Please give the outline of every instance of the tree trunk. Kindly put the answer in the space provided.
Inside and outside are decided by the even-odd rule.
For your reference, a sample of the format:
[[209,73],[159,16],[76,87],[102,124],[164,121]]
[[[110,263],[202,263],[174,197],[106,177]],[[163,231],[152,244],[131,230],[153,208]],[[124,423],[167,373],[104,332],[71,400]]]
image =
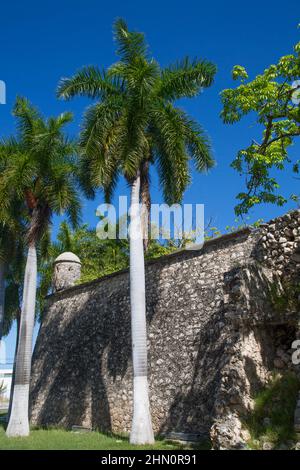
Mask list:
[[146,252],[148,248],[149,244],[151,224],[150,223],[151,200],[150,191],[150,183],[149,166],[149,162],[150,161],[146,160],[142,163],[141,168],[140,193],[142,206],[141,219],[142,228],[143,240],[144,251]]
[[134,444],[150,444],[154,442],[150,409],[147,374],[147,346],[146,323],[145,292],[145,278],[144,255],[141,224],[141,219],[139,202],[140,192],[140,175],[138,175],[132,185],[131,192],[130,222],[130,288],[132,345],[134,384],[133,397],[133,417],[130,438],[130,442]]
[[1,342],[3,334],[4,313],[5,301],[5,262],[0,260],[0,342]]
[[16,318],[16,323],[17,323],[16,327],[17,329],[16,334],[16,338],[14,356],[13,370],[12,374],[11,387],[10,393],[9,406],[7,416],[7,421],[9,421],[11,413],[12,405],[13,394],[15,381],[16,363],[17,353],[19,340],[20,328],[20,324],[21,312],[19,308],[18,311]]
[[12,402],[11,413],[6,433],[8,437],[21,436],[29,436],[29,430],[28,408],[29,402],[29,391],[31,367],[33,329],[34,325],[35,315],[36,284],[37,282],[37,260],[35,244],[32,242],[29,246],[25,271],[23,295],[21,318],[19,337],[19,342],[17,352],[15,374],[15,381]]

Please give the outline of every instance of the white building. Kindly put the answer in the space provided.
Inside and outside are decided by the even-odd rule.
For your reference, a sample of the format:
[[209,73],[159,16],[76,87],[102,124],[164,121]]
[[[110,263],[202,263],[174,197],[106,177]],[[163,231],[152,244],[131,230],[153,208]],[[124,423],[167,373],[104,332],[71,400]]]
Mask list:
[[12,369],[0,369],[0,386],[2,383],[5,388],[5,392],[0,395],[0,408],[6,407],[9,401],[10,393],[12,378]]

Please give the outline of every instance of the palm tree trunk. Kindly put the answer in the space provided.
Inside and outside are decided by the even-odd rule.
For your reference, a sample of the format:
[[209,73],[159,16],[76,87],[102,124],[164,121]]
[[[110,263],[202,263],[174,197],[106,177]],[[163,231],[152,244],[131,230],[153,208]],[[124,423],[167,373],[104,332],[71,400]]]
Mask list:
[[36,284],[37,282],[37,260],[35,243],[33,241],[29,246],[25,271],[23,297],[19,338],[19,342],[17,352],[15,374],[15,381],[12,402],[11,413],[6,433],[8,437],[21,436],[29,436],[29,430],[28,408],[29,402],[29,391],[31,367],[33,329],[34,325],[35,315]]
[[145,160],[141,166],[141,172],[140,193],[142,206],[141,219],[143,239],[143,244],[145,253],[148,250],[150,233],[151,226],[150,223],[151,197],[150,194],[150,184],[149,165],[149,161]]
[[131,311],[131,323],[133,366],[134,383],[133,400],[133,417],[130,438],[130,442],[134,444],[150,444],[154,442],[149,399],[147,372],[147,346],[146,323],[145,288],[145,278],[144,255],[141,224],[141,218],[139,202],[140,190],[140,177],[139,173],[132,185],[131,192],[130,222],[130,289]]
[[13,394],[15,381],[16,363],[17,353],[19,340],[20,328],[20,324],[21,312],[19,307],[18,312],[16,318],[16,323],[17,323],[16,327],[17,329],[16,334],[16,338],[14,356],[13,370],[12,374],[11,387],[10,393],[9,406],[7,416],[7,421],[9,421],[11,413],[12,405]]
[[5,262],[0,260],[0,341],[1,343],[3,332],[4,314],[5,300]]

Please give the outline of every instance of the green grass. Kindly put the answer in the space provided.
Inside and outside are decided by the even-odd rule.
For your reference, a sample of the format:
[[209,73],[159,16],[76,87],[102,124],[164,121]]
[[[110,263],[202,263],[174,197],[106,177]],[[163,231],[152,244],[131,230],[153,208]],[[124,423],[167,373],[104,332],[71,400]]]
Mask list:
[[297,440],[294,430],[293,424],[295,408],[300,385],[299,380],[295,374],[290,371],[282,375],[275,375],[266,388],[259,393],[255,398],[255,404],[253,412],[245,422],[245,426],[249,431],[251,435],[251,439],[248,444],[250,448],[261,449],[264,442],[271,442],[276,449],[283,444],[289,447],[288,443]]
[[[179,445],[161,440],[157,440],[154,445],[137,446],[131,445],[126,437],[122,436],[107,435],[98,432],[80,433],[76,433],[69,431],[58,429],[40,430],[32,430],[29,437],[21,438],[6,438],[5,431],[3,425],[0,425],[0,450],[120,450],[141,449],[152,450],[150,449],[160,450],[158,449],[171,450],[190,448],[190,447]],[[202,448],[199,444],[198,450]]]

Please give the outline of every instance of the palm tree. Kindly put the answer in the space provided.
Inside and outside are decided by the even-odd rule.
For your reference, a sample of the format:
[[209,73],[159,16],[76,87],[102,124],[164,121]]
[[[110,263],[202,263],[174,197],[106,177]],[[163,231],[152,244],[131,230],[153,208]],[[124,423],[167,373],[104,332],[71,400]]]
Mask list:
[[19,236],[13,259],[12,259],[9,264],[6,277],[5,300],[5,311],[3,335],[8,335],[12,326],[14,321],[16,322],[16,336],[14,354],[12,379],[11,384],[9,406],[7,416],[9,420],[11,410],[15,378],[16,361],[20,330],[21,312],[21,303],[24,280],[25,262],[26,262],[25,255],[26,255],[22,238]]
[[0,177],[0,207],[9,205],[10,199],[6,197],[14,189],[14,196],[27,211],[28,221],[25,240],[28,247],[24,281],[19,340],[17,351],[15,374],[15,381],[10,418],[6,432],[8,436],[25,436],[29,434],[28,408],[32,349],[32,338],[35,314],[37,275],[37,247],[43,235],[48,229],[52,214],[60,214],[65,211],[70,218],[73,224],[77,224],[80,205],[76,188],[74,146],[63,134],[63,128],[73,118],[68,112],[55,118],[43,119],[39,112],[24,98],[18,98],[14,110],[18,125],[19,137],[15,145],[10,148],[6,166]]
[[184,97],[195,97],[203,88],[211,85],[216,69],[212,63],[200,60],[191,61],[187,58],[176,64],[164,69],[149,55],[143,34],[129,31],[125,22],[120,19],[115,22],[114,28],[117,50],[120,60],[114,64],[105,72],[91,66],[83,68],[71,78],[62,80],[59,86],[58,95],[66,100],[78,95],[95,98],[99,101],[86,111],[80,141],[82,150],[81,163],[82,174],[81,183],[87,195],[93,196],[97,187],[103,188],[107,202],[111,198],[119,176],[123,175],[131,187],[130,230],[130,283],[132,340],[134,383],[133,416],[130,440],[133,444],[153,443],[153,435],[149,402],[147,372],[147,357],[143,234],[146,230],[141,221],[140,200],[148,209],[150,203],[149,180],[149,168],[152,163],[157,167],[165,199],[169,203],[180,202],[184,191],[190,181],[189,160],[193,159],[197,170],[203,171],[211,167],[213,163],[208,143],[200,126],[181,109],[174,105],[174,101]]
[[1,246],[0,253],[2,252],[0,263],[0,273],[2,276],[0,280],[1,286],[1,300],[0,311],[1,315],[0,334],[0,342],[3,337],[8,335],[15,319],[18,323],[20,313],[19,308],[19,285],[16,279],[17,276],[23,261],[23,253],[22,240],[20,237],[20,232],[13,231],[11,226],[10,228],[6,227],[4,223],[0,222],[0,240]]
[[14,201],[11,205],[11,210],[8,214],[6,210],[0,212],[0,347],[2,347],[2,338],[8,335],[11,329],[14,320],[17,320],[17,338],[18,336],[20,312],[17,306],[19,306],[19,292],[15,281],[16,275],[22,264],[23,258],[23,245],[21,236],[23,227],[23,223],[19,204]]
[[[24,248],[22,236],[24,229],[24,215],[18,200],[15,197],[12,190],[5,196],[9,204],[2,204],[0,210],[0,342],[3,337],[8,335],[15,320],[16,322],[16,338],[14,360],[14,371],[15,369],[15,361],[19,335],[19,331],[21,310],[20,304],[24,266]],[[8,141],[0,144],[0,162],[1,172],[5,170],[10,153],[12,148],[15,148],[16,143],[14,139],[9,139]],[[10,412],[14,379],[14,372],[13,372],[10,396],[10,403],[8,417]]]

